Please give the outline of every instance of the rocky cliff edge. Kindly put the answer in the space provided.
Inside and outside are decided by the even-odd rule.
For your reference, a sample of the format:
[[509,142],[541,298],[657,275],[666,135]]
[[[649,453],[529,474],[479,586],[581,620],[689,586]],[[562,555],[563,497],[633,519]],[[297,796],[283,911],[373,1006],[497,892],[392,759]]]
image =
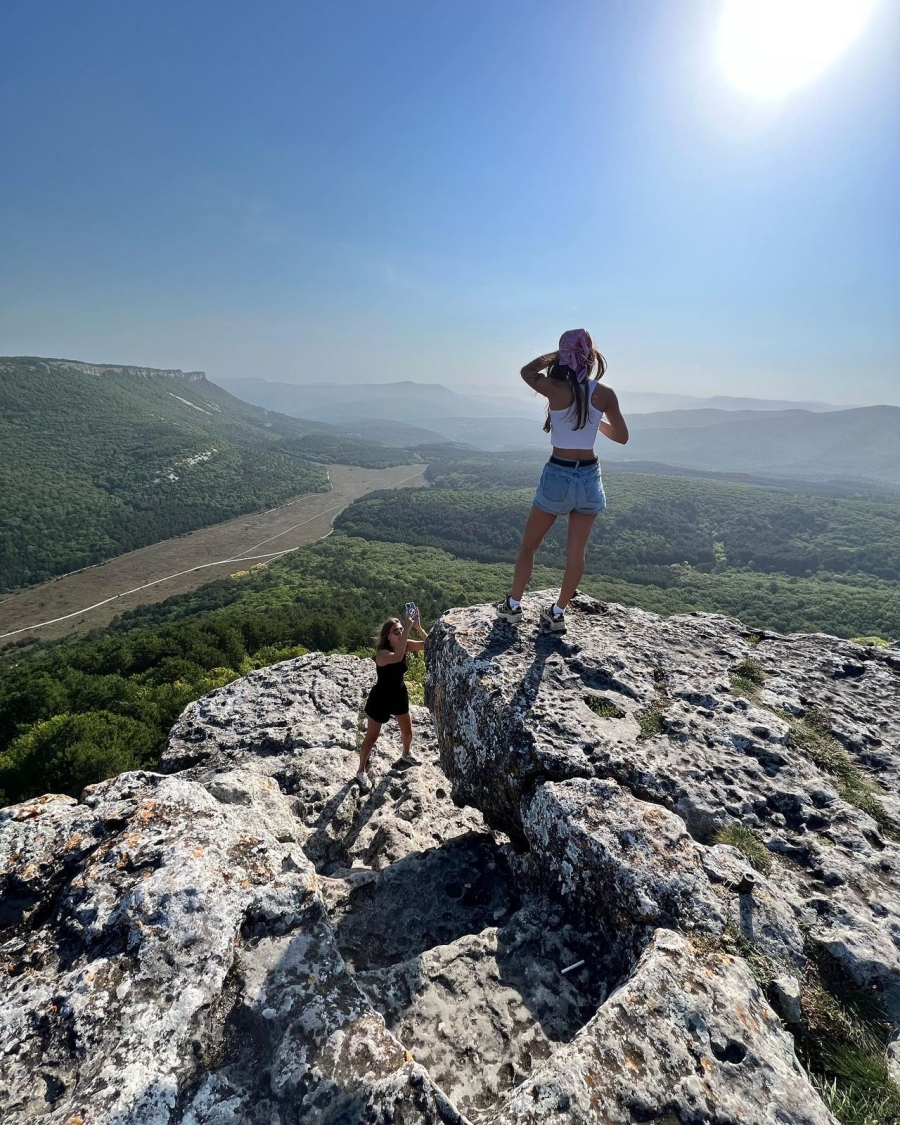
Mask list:
[[900,851],[896,842],[900,808],[900,656],[822,636],[752,635],[735,620],[705,614],[668,618],[578,598],[564,637],[498,624],[488,606],[450,611],[431,630],[425,708],[414,708],[421,768],[403,769],[389,727],[376,748],[373,789],[363,794],[353,782],[361,702],[372,679],[372,661],[316,654],[260,670],[191,704],[173,730],[158,773],[130,773],[89,788],[80,800],[49,796],[0,811],[0,1090],[5,1122],[293,1125],[300,1122],[681,1123],[816,1125],[834,1121],[797,1058],[851,1010],[827,1005],[836,983],[871,1001],[885,1027],[900,1020]]

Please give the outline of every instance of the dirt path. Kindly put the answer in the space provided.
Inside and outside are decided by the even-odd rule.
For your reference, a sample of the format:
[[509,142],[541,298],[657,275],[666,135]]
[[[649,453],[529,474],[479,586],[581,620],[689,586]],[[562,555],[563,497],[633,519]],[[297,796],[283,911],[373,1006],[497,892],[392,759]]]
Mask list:
[[328,467],[333,489],[327,493],[303,494],[268,512],[248,515],[152,545],[0,599],[0,646],[21,639],[52,639],[101,627],[129,608],[160,601],[319,539],[330,533],[334,518],[353,500],[376,489],[423,486],[425,465],[408,465],[379,470],[333,465]]

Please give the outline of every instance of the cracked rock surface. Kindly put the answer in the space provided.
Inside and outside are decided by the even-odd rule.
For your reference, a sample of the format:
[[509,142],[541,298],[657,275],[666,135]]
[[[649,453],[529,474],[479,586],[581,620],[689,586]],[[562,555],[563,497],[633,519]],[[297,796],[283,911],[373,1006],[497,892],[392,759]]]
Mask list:
[[[489,822],[532,848],[536,873],[600,924],[613,920],[631,934],[631,952],[642,949],[647,925],[714,934],[735,923],[777,960],[800,965],[810,942],[828,951],[855,983],[874,992],[895,1023],[900,1021],[900,849],[896,841],[900,795],[900,657],[895,650],[862,646],[822,635],[754,635],[734,619],[704,613],[669,617],[576,597],[564,636],[536,632],[538,597],[530,597],[520,630],[498,621],[488,606],[449,611],[429,638],[427,693],[438,730],[441,763],[457,799],[480,807]],[[730,845],[711,846],[717,831],[734,824],[753,829],[773,862],[767,878],[757,874],[753,896],[734,893],[747,861]],[[813,721],[825,732],[824,751],[804,744],[801,724]],[[860,802],[840,779],[850,769],[863,781],[868,799]],[[735,677],[750,660],[758,685]]]
[[[373,755],[373,789],[363,794],[353,782],[359,705],[373,678],[373,662],[314,654],[256,672],[190,705],[173,731],[158,774],[130,773],[89,788],[80,801],[53,795],[0,811],[0,1093],[4,1124],[238,1125],[618,1122],[815,1125],[833,1122],[795,1058],[792,1041],[741,959],[721,952],[719,936],[740,926],[790,975],[801,971],[811,931],[889,997],[896,972],[895,846],[872,818],[847,802],[790,741],[790,721],[816,700],[849,753],[895,796],[896,667],[830,638],[765,638],[752,648],[772,674],[754,700],[740,700],[729,691],[728,671],[751,644],[737,623],[709,616],[665,620],[584,601],[563,639],[497,628],[485,606],[447,613],[429,641],[429,693],[438,735],[425,708],[413,709],[420,768],[401,769],[396,728],[387,725]],[[758,828],[776,862],[741,892],[748,861],[711,835],[737,809]],[[583,700],[599,694],[616,703],[602,719]],[[654,711],[659,732],[645,736],[638,711]],[[813,696],[822,679],[832,698]]]

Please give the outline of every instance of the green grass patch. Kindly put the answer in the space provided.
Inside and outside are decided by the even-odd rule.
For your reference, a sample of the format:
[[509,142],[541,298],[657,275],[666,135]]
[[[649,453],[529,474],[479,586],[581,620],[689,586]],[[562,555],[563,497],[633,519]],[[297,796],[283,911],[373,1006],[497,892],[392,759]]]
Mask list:
[[900,1088],[890,1080],[885,1051],[891,1037],[891,1029],[873,994],[850,981],[839,965],[824,951],[812,950],[801,997],[804,1020],[803,1028],[797,1037],[797,1051],[826,1105],[844,1125],[896,1125],[900,1118]]
[[881,1079],[875,1075],[876,1084],[867,1083],[860,1088],[860,1083],[843,1078],[815,1075],[811,1076],[825,1105],[843,1125],[896,1125],[900,1118],[900,1093],[897,1086],[888,1080],[886,1065],[877,1072],[885,1076]]
[[859,771],[849,754],[839,741],[832,734],[827,716],[817,710],[810,708],[802,719],[790,718],[791,728],[790,740],[797,746],[805,751],[819,767],[844,782],[853,782],[859,775]]
[[[890,1080],[885,1051],[891,1037],[891,1028],[872,993],[851,982],[840,967],[825,951],[807,948],[808,963],[801,986],[802,1023],[794,1032],[796,1051],[826,1106],[843,1125],[896,1125],[900,1120],[900,1088]],[[743,958],[761,989],[768,994],[773,981],[784,971],[795,973],[795,967],[781,966],[766,955],[733,923],[729,923],[721,940],[721,947],[727,952]]]
[[878,790],[876,783],[865,776],[856,765],[849,753],[831,732],[827,716],[817,710],[810,708],[802,719],[798,720],[790,715],[785,716],[791,726],[790,741],[809,755],[818,767],[835,777],[837,790],[842,799],[865,812],[874,819],[883,833],[895,838],[900,836],[900,827],[889,814],[877,796]]
[[768,873],[773,865],[771,855],[757,832],[750,828],[738,823],[733,823],[718,831],[714,838],[714,843],[731,845],[739,850],[756,870],[764,874]]
[[646,739],[664,733],[666,729],[663,717],[662,707],[659,703],[655,703],[648,708],[635,712],[635,716],[640,728],[639,738]]
[[666,688],[667,680],[667,673],[664,667],[657,665],[652,668],[652,674],[655,690],[655,699],[649,706],[633,713],[640,727],[639,739],[646,739],[666,732],[666,726],[664,718],[664,711],[670,701]]
[[772,982],[779,974],[777,965],[759,949],[757,945],[745,936],[735,922],[728,922],[720,943],[726,952],[742,958],[747,964],[756,982],[764,992],[768,990]]
[[767,674],[759,661],[753,657],[747,657],[728,672],[732,694],[758,701],[760,688],[767,678]]
[[892,818],[876,795],[876,791],[872,782],[860,775],[859,779],[852,782],[841,783],[837,787],[838,792],[842,799],[860,809],[875,820],[883,834],[895,839],[900,837],[900,825]]
[[622,710],[611,700],[606,697],[598,695],[585,695],[583,698],[587,706],[597,715],[602,718],[624,718],[626,713]]
[[880,647],[890,647],[890,642],[879,636],[864,636],[852,638],[853,642],[862,645]]

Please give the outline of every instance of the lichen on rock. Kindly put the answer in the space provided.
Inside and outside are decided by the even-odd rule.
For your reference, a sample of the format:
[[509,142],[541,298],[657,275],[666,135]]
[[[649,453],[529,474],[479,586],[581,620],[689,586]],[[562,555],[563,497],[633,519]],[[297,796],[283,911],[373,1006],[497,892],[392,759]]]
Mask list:
[[[898,848],[890,833],[899,808],[897,654],[822,637],[750,637],[736,621],[712,615],[663,618],[578,598],[564,638],[499,624],[485,605],[445,613],[428,640],[428,710],[413,709],[422,767],[401,769],[397,736],[388,726],[373,755],[374,786],[365,794],[354,784],[360,703],[373,677],[372,661],[315,654],[260,670],[191,704],[173,730],[158,773],[128,773],[88,789],[80,801],[53,795],[0,811],[0,957],[5,981],[0,1023],[0,1092],[5,1122],[95,1125],[294,1125],[298,1123],[683,1123],[821,1125],[833,1120],[795,1056],[793,1036],[810,955],[819,950],[897,1019],[900,1000]],[[717,834],[732,824],[744,825],[771,860],[758,868]],[[798,724],[814,720],[825,746],[806,742]]]

